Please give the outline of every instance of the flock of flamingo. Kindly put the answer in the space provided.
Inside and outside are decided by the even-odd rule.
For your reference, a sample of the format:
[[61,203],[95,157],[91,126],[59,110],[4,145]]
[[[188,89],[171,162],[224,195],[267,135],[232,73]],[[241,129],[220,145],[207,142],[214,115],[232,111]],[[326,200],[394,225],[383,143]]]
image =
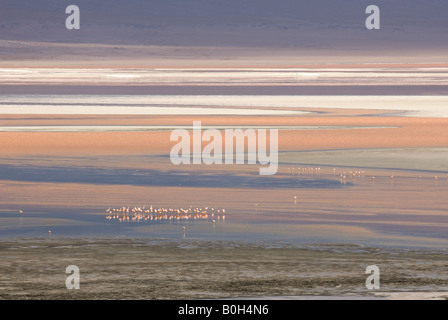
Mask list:
[[[286,172],[290,175],[315,175],[326,174],[322,172],[320,167],[288,167]],[[344,180],[348,178],[354,178],[359,177],[363,178],[366,176],[366,172],[364,170],[356,171],[349,170],[347,171],[339,171],[335,168],[333,168],[333,176],[337,176]],[[434,180],[438,180],[440,176],[433,176]],[[393,179],[396,177],[392,175],[388,178]],[[375,176],[371,176],[372,179],[375,179]],[[446,174],[446,178],[448,179],[448,174]],[[422,178],[421,174],[418,178]]]
[[132,221],[136,222],[141,221],[175,221],[192,219],[193,220],[207,220],[214,223],[217,220],[225,220],[226,216],[226,209],[216,209],[207,207],[201,208],[194,208],[191,206],[187,209],[181,208],[177,209],[167,208],[161,208],[155,209],[151,204],[150,208],[145,208],[145,206],[132,208],[128,207],[114,208],[108,208],[106,211],[106,220],[117,220],[120,222],[125,222]]
[[293,175],[299,175],[303,174],[307,175],[312,174],[320,174],[321,172],[321,168],[307,167],[298,167],[296,168],[292,167],[288,167],[288,174]]

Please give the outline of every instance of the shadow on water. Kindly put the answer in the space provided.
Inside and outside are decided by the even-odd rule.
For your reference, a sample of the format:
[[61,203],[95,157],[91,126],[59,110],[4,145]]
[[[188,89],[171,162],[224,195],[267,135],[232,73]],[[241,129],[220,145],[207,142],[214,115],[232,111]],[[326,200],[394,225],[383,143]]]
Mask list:
[[254,176],[226,173],[166,171],[118,168],[111,169],[105,168],[82,168],[47,166],[30,166],[8,165],[0,165],[0,176],[5,180],[39,182],[80,183],[118,185],[155,186],[175,187],[228,188],[250,188],[263,189],[267,187],[272,188],[339,188],[353,185],[348,182],[344,186],[338,181],[327,179],[318,178],[308,179],[302,179],[286,177],[268,176]]

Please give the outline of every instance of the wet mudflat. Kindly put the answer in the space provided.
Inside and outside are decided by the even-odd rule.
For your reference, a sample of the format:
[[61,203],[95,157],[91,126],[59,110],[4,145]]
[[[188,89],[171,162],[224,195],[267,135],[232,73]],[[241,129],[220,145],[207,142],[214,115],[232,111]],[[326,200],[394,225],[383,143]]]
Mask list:
[[[353,295],[372,297],[373,292],[365,287],[366,277],[365,270],[368,265],[378,265],[381,272],[381,288],[375,292],[411,292],[420,291],[431,292],[448,290],[448,254],[443,250],[416,250],[336,244],[292,245],[270,242],[250,243],[227,241],[201,241],[184,239],[179,241],[138,239],[40,239],[23,239],[2,242],[0,251],[2,282],[0,293],[2,299],[185,299],[315,295],[322,296],[349,297]],[[66,278],[71,275],[65,271],[68,265],[77,265],[80,271],[80,289],[66,289]]]

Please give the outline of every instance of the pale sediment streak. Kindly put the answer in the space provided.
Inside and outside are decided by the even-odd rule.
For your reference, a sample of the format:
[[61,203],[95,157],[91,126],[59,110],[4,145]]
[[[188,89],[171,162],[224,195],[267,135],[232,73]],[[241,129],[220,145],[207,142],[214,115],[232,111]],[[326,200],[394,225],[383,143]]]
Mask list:
[[310,83],[327,84],[332,83],[359,84],[363,83],[368,84],[387,83],[404,85],[405,84],[425,84],[448,85],[448,75],[447,68],[416,67],[410,68],[361,68],[291,68],[235,68],[231,69],[209,68],[0,68],[1,84],[37,84],[41,83],[74,84],[118,84],[122,83],[138,85],[147,84],[233,84],[252,84],[256,83],[267,84],[297,84]]
[[[141,95],[137,96],[127,95],[9,95],[2,95],[0,99],[0,114],[173,114],[208,114],[271,115],[301,114],[301,111],[284,109],[291,108],[315,109],[324,108],[382,110],[407,116],[428,117],[448,117],[448,96],[437,95],[429,96],[360,96],[353,95],[337,96],[261,95]],[[272,108],[284,108],[283,110],[272,110]]]

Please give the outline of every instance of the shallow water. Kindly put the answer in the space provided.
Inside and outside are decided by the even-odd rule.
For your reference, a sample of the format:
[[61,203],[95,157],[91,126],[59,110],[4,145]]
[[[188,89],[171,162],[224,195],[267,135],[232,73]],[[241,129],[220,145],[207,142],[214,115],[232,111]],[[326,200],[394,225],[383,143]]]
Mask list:
[[398,148],[376,149],[359,149],[337,150],[308,151],[286,152],[278,154],[281,162],[288,163],[294,163],[298,162],[304,165],[309,164],[327,166],[348,166],[368,168],[381,168],[394,170],[416,170],[423,171],[448,172],[448,148],[433,148],[428,147],[424,148]]
[[[302,244],[313,242],[326,243],[334,242],[403,247],[447,247],[448,221],[446,216],[448,181],[444,173],[431,166],[421,171],[405,169],[406,162],[394,161],[395,166],[372,168],[347,167],[322,166],[318,171],[316,163],[328,157],[315,152],[308,155],[309,164],[300,163],[306,158],[281,155],[279,170],[275,176],[258,176],[258,166],[241,165],[237,166],[181,166],[173,168],[168,158],[159,156],[133,156],[123,155],[71,157],[40,156],[25,158],[4,158],[0,160],[1,187],[0,202],[0,238],[33,237],[46,238],[50,229],[54,239],[61,237],[106,237],[178,239],[182,237],[182,225],[187,227],[186,238],[203,240],[280,241]],[[145,206],[164,208],[211,207],[228,211],[227,219],[213,224],[209,221],[162,222],[146,221],[123,223],[106,220],[106,208]],[[339,178],[343,171],[347,178]],[[343,158],[331,157],[335,161]],[[434,175],[441,177],[435,181]]]

